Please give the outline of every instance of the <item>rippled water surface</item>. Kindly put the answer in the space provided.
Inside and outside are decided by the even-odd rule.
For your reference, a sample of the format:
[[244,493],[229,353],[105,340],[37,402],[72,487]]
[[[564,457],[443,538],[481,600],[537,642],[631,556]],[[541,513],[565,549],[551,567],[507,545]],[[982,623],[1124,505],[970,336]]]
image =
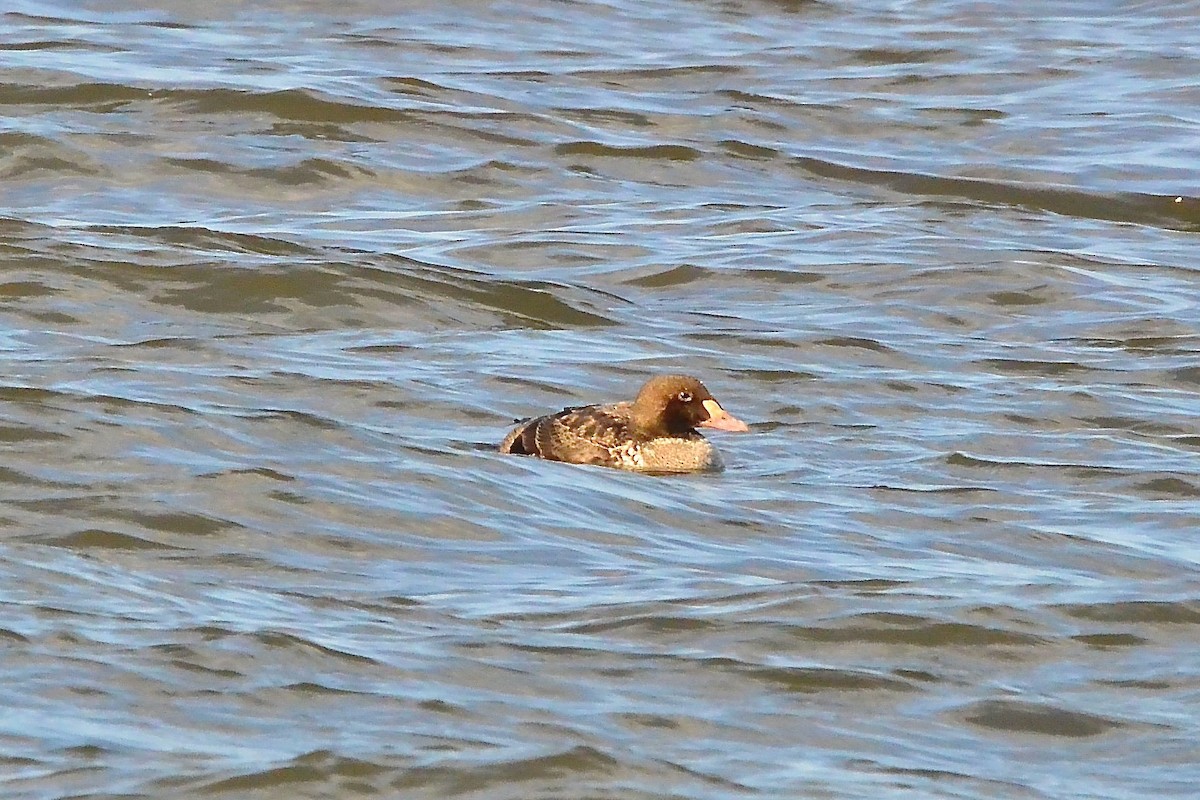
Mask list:
[[[706,2],[342,3],[135,3],[14,0],[0,14],[0,793],[6,798],[1132,798],[1193,796],[1200,779],[1200,402],[1199,4]],[[661,478],[498,455],[493,448],[516,417],[631,395],[650,374],[694,372],[753,432],[712,435],[729,465],[724,473]]]

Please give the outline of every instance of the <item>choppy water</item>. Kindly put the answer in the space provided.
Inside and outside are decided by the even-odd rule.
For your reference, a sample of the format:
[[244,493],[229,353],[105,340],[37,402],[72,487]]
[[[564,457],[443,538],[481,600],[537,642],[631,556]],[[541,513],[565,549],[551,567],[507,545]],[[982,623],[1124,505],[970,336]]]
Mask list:
[[[0,530],[0,792],[6,798],[1167,798],[1194,794],[1200,733],[1200,333],[1196,164],[1200,162],[1200,4],[1101,4],[728,2],[334,3],[86,3],[15,0],[0,17]],[[659,478],[500,456],[491,451],[514,417],[631,394],[648,375],[670,369],[697,373],[753,433],[715,436],[729,466],[723,475]]]

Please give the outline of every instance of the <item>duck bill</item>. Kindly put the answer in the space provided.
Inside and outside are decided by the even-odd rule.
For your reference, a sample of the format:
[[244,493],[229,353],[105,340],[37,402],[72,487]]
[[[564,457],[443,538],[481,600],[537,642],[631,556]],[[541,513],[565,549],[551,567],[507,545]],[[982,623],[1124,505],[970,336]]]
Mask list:
[[700,422],[698,426],[732,432],[746,432],[750,429],[747,424],[728,413],[714,400],[703,400],[703,406],[710,416],[707,420]]

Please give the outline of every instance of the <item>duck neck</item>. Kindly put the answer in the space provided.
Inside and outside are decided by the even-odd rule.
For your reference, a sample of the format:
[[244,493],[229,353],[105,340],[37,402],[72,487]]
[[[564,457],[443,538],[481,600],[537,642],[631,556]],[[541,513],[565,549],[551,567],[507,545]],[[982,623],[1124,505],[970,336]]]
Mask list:
[[690,432],[691,428],[685,423],[673,419],[665,413],[666,409],[655,403],[639,402],[634,404],[630,414],[633,426],[639,435],[648,438],[656,438],[668,436],[683,436]]

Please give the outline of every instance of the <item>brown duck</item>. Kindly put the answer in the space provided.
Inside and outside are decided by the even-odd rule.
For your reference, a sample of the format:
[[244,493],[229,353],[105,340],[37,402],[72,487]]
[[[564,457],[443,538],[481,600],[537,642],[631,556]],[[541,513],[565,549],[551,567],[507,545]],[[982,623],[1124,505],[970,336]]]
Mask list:
[[501,452],[537,456],[545,459],[573,463],[600,465],[641,472],[678,473],[722,468],[722,461],[715,448],[696,431],[697,427],[743,432],[750,430],[745,423],[726,412],[699,379],[683,375],[663,375],[651,379],[643,385],[634,401],[576,407],[525,421],[506,436],[499,447]]

